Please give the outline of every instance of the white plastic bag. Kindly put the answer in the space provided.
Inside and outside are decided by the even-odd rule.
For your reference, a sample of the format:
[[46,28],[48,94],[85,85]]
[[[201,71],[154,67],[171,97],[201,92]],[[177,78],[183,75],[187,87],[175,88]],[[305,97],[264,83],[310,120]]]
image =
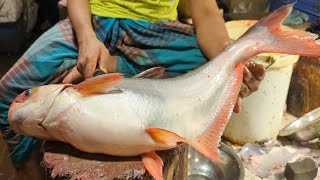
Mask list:
[[23,13],[23,7],[24,1],[22,0],[0,0],[0,23],[6,23],[15,22],[20,18]]

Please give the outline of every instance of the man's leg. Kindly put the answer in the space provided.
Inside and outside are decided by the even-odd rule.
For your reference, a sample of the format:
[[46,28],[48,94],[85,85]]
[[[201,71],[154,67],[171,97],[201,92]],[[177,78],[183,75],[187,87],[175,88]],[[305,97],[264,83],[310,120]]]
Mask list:
[[166,68],[165,77],[172,77],[180,75],[192,70],[207,62],[207,59],[201,51],[199,46],[192,26],[181,23],[177,21],[166,21],[155,23],[137,20],[129,20],[118,20],[112,30],[107,37],[107,42],[108,40],[110,54],[117,55],[116,71],[123,73],[127,78],[145,70],[156,66],[160,66]]

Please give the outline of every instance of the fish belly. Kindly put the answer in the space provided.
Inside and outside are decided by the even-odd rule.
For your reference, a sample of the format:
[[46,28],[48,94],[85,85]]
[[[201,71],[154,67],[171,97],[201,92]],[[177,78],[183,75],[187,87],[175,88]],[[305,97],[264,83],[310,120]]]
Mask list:
[[154,117],[157,113],[159,109],[160,103],[141,96],[136,94],[127,92],[128,93],[112,94],[98,95],[81,99],[81,100],[73,105],[57,117],[50,117],[55,119],[54,123],[51,119],[51,123],[46,125],[46,129],[57,139],[71,144],[82,151],[94,153],[101,153],[119,156],[132,156],[155,150],[162,150],[172,148],[155,142],[153,140],[146,132],[149,123],[147,119]]

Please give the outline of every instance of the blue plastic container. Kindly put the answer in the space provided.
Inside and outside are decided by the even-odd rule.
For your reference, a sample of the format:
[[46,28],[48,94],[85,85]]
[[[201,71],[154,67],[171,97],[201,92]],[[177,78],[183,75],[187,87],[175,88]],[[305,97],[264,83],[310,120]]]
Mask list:
[[270,10],[271,12],[287,4],[293,3],[296,2],[295,6],[294,4],[294,9],[298,10],[309,15],[309,19],[308,21],[312,22],[316,22],[317,19],[320,18],[320,0],[270,0]]

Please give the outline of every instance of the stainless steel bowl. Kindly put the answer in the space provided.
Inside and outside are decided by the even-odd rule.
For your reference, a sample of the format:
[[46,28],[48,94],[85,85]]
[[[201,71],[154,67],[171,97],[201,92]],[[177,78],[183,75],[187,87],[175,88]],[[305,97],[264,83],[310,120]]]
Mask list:
[[214,162],[208,159],[192,148],[189,148],[188,161],[189,159],[188,170],[188,180],[240,180],[244,179],[244,168],[242,162],[238,156],[233,150],[233,149],[223,143],[219,148],[222,159],[225,163],[221,164]]
[[314,139],[320,137],[320,107],[319,107],[301,117],[294,121],[284,128],[279,132],[279,136],[287,136],[291,139],[298,141],[306,141]]

